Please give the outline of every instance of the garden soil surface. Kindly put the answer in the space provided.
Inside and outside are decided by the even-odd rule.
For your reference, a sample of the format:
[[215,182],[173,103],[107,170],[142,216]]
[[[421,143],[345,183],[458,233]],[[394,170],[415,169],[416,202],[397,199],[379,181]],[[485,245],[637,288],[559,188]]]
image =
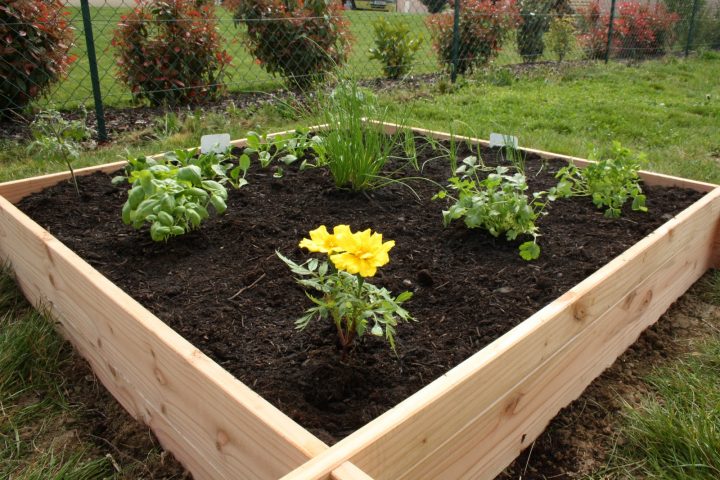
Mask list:
[[[151,242],[147,229],[136,231],[120,222],[120,212],[128,186],[112,186],[112,175],[96,174],[79,179],[83,197],[77,198],[71,183],[63,183],[21,201],[20,208],[130,295],[250,387],[328,444],[333,444],[409,396],[523,321],[698,199],[701,194],[684,189],[645,187],[649,214],[625,209],[619,219],[606,218],[587,197],[555,201],[539,223],[541,258],[528,263],[518,256],[518,245],[526,239],[510,242],[456,222],[444,229],[440,213],[447,201],[431,200],[439,186],[424,180],[409,180],[364,193],[337,190],[325,169],[287,169],[284,178],[273,178],[272,171],[255,168],[248,174],[249,186],[230,192],[227,214],[209,219],[199,230],[164,243]],[[293,323],[311,304],[285,264],[276,257],[276,250],[299,262],[311,257],[297,243],[318,225],[348,224],[355,230],[370,228],[397,242],[386,265],[370,281],[397,294],[410,289],[415,296],[405,305],[417,321],[398,326],[396,355],[381,338],[365,336],[343,363],[332,324],[314,320],[306,331],[295,331]],[[526,158],[528,182],[532,191],[546,190],[555,184],[554,174],[563,162]],[[444,185],[450,171],[446,159],[426,162],[422,175]],[[486,150],[481,155],[489,165],[499,158],[498,152]],[[425,145],[420,163],[436,155]]]

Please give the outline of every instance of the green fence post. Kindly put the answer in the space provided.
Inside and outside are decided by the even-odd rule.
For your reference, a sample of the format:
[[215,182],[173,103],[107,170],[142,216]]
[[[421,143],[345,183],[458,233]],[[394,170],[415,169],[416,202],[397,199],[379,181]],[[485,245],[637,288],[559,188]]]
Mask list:
[[607,64],[609,60],[612,40],[614,29],[615,10],[616,0],[612,0],[611,5],[609,20],[608,31],[608,37],[606,53],[605,58],[605,63]]
[[101,93],[97,63],[91,19],[88,0],[81,0],[81,9],[89,64],[97,124],[98,138],[101,142],[107,140],[107,134],[104,114],[104,110]]
[[453,39],[452,40],[452,50],[451,83],[456,83],[457,75],[459,56],[459,44],[460,36],[459,29],[460,7],[460,0],[455,0],[454,5]]
[[696,19],[699,8],[700,0],[694,0],[693,6],[688,33],[685,50],[685,55],[686,59],[689,55],[689,52],[693,41]]

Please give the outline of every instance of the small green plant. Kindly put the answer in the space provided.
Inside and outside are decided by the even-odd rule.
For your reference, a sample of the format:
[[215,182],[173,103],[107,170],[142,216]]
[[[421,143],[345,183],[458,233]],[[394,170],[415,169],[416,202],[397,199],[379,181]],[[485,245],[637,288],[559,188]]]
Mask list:
[[122,209],[122,219],[124,223],[139,229],[146,223],[150,223],[150,236],[155,241],[165,241],[174,236],[182,235],[200,226],[201,222],[210,217],[208,208],[211,204],[217,214],[225,213],[228,193],[225,184],[239,188],[247,183],[244,177],[250,165],[250,158],[246,155],[241,156],[237,165],[225,161],[222,155],[212,153],[196,155],[191,151],[178,150],[165,155],[160,161],[145,157],[129,159],[125,176],[115,177],[114,183],[128,181],[132,186],[128,193],[128,199]]
[[90,139],[94,131],[86,125],[86,116],[79,120],[67,120],[56,110],[46,110],[37,115],[30,128],[34,139],[28,146],[28,153],[37,157],[57,162],[64,162],[68,168],[78,196],[80,196],[80,191],[72,163],[80,157],[81,143]]
[[559,62],[562,62],[565,57],[575,46],[575,26],[573,20],[569,15],[562,17],[557,17],[552,20],[550,24],[549,30],[546,36],[549,49],[557,56]]
[[[534,192],[530,198],[526,192],[528,188],[525,176],[519,172],[508,176],[509,168],[500,166],[483,180],[479,179],[478,172],[485,168],[476,157],[467,157],[458,169],[455,176],[449,179],[450,189],[457,192],[457,198],[450,196],[447,190],[442,190],[433,198],[442,199],[448,196],[456,202],[443,212],[443,220],[446,227],[454,220],[462,218],[468,228],[483,228],[496,237],[505,234],[507,240],[514,240],[520,235],[531,235],[534,239],[521,244],[519,248],[520,256],[527,261],[539,258],[540,248],[536,241],[539,235],[536,222],[543,213],[547,203],[543,198],[546,192]],[[552,196],[548,195],[548,200],[554,200]]]
[[573,164],[560,170],[556,175],[559,180],[558,185],[551,191],[559,198],[564,198],[576,196],[590,196],[594,204],[599,208],[605,208],[605,217],[619,217],[621,213],[621,207],[632,197],[632,210],[647,212],[645,204],[646,197],[642,193],[638,172],[645,160],[645,156],[640,153],[635,153],[628,149],[621,146],[619,142],[614,142],[610,158],[599,161],[581,169]]
[[384,337],[394,352],[396,327],[399,321],[408,321],[413,319],[401,305],[412,297],[412,293],[407,291],[394,298],[386,288],[379,288],[367,282],[365,278],[374,276],[378,268],[390,262],[388,252],[395,245],[394,241],[383,241],[382,235],[369,229],[353,233],[348,225],[337,225],[331,235],[325,226],[321,226],[309,232],[310,237],[302,240],[299,246],[310,251],[327,254],[333,267],[328,262],[312,258],[300,265],[276,252],[278,256],[298,277],[297,281],[300,285],[318,292],[319,296],[307,294],[315,306],[310,308],[295,322],[298,329],[305,329],[314,318],[331,319],[336,327],[340,346],[345,359],[355,339],[361,337],[368,331],[375,336]]
[[382,63],[385,77],[392,79],[397,79],[407,74],[410,70],[415,56],[423,41],[422,36],[415,36],[411,34],[411,30],[407,23],[398,21],[390,22],[384,17],[380,17],[373,25],[375,36],[375,47],[369,49],[370,57]]
[[[331,93],[322,103],[325,123],[329,125],[328,131],[323,135],[315,166],[328,168],[338,188],[350,188],[355,191],[361,191],[378,187],[387,178],[380,175],[396,146],[402,151],[412,152],[405,134],[405,119],[395,119],[394,123],[399,125],[395,134],[387,134],[382,124],[391,120],[388,109],[380,106],[375,95],[360,89],[355,81],[341,81]],[[414,159],[405,159],[412,163]]]
[[[308,131],[298,129],[293,132],[285,134],[277,134],[270,136],[266,133],[261,134],[250,130],[246,135],[247,145],[244,152],[246,154],[257,153],[261,167],[266,168],[274,161],[278,161],[288,166],[312,152],[319,154],[323,153],[322,137],[316,135],[310,136]],[[278,177],[283,175],[283,167],[278,167],[274,175]],[[307,163],[303,163],[301,168],[305,167]]]

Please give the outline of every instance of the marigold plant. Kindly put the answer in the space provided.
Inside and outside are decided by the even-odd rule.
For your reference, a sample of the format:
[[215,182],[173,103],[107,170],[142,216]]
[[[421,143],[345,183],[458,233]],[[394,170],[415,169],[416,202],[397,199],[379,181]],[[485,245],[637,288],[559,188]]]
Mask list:
[[395,334],[398,321],[407,321],[413,319],[401,304],[411,298],[412,293],[406,291],[394,298],[388,290],[369,284],[365,279],[376,275],[377,269],[389,263],[389,250],[395,246],[395,241],[383,241],[382,235],[369,229],[354,233],[348,225],[335,226],[331,234],[325,225],[321,226],[309,232],[309,237],[302,240],[298,245],[312,252],[326,254],[333,265],[315,258],[299,265],[277,252],[278,257],[298,276],[297,281],[301,286],[320,292],[320,296],[308,294],[315,306],[309,309],[296,322],[297,329],[304,329],[314,317],[332,320],[337,330],[339,343],[345,359],[356,337],[362,337],[369,329],[372,335],[384,337],[395,351]]
[[122,16],[112,39],[112,44],[116,49],[116,58],[120,80],[129,86],[135,98],[145,98],[153,104],[169,103],[174,104],[190,103],[215,97],[222,91],[224,71],[232,58],[221,47],[221,41],[218,34],[214,3],[194,0],[136,0],[137,5],[130,14]]
[[53,83],[62,77],[76,57],[68,54],[74,40],[74,30],[67,19],[69,12],[65,11],[64,1],[56,0],[6,0],[0,3],[0,82],[0,113],[20,109],[24,107],[47,90]]

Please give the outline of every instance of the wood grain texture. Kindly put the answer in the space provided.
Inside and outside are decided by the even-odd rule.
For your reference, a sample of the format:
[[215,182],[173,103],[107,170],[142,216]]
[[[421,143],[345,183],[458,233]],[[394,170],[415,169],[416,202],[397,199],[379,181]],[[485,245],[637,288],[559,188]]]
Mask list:
[[[342,461],[349,460],[377,479],[414,478],[491,478],[528,445],[560,408],[578,396],[587,384],[619,355],[645,327],[651,323],[711,265],[720,215],[720,190],[716,189],[554,302],[466,361],[394,408],[285,477],[286,480],[319,478]],[[574,342],[593,342],[603,337],[602,346],[577,343],[580,352],[591,348],[579,364],[590,369],[576,378]],[[539,382],[546,368],[558,376],[549,389]],[[618,326],[632,320],[629,330],[618,330]],[[553,371],[549,362],[560,362]],[[642,285],[652,285],[653,289],[643,290]],[[646,312],[636,312],[638,303]]]
[[190,344],[4,199],[0,197],[0,256],[11,264],[22,290],[32,303],[46,305],[60,324],[64,333],[90,363],[108,389],[128,411],[157,431],[160,439],[198,478],[229,478],[268,479],[280,476],[328,447],[260,397]]

